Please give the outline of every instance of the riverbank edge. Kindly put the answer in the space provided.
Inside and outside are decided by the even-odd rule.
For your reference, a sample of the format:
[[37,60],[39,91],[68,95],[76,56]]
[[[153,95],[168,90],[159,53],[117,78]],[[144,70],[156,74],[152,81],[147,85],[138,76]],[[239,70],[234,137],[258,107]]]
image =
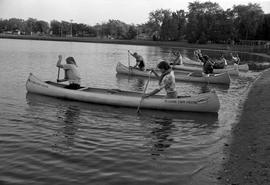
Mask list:
[[[199,49],[210,50],[219,51],[236,52],[249,53],[251,52],[245,51],[237,51],[230,48],[230,45],[226,44],[193,44],[182,41],[162,41],[140,40],[129,40],[107,39],[94,38],[76,37],[64,37],[42,36],[20,35],[14,35],[0,34],[0,38],[3,39],[13,39],[32,40],[36,40],[53,41],[74,42],[80,42],[95,43],[112,44],[133,45],[157,46],[164,47],[182,48],[195,49]],[[270,57],[270,55],[269,55],[265,53],[252,53],[252,54],[264,57]]]
[[141,40],[127,40],[111,39],[107,39],[79,37],[65,37],[45,36],[41,36],[21,35],[8,35],[0,34],[0,38],[7,39],[12,39],[33,40],[42,40],[53,41],[74,42],[82,42],[95,43],[114,44],[133,45],[137,45],[158,46],[163,46],[176,47],[195,48],[193,49],[199,48],[212,49],[223,50],[228,50],[227,46],[229,45],[215,44],[192,44],[182,41],[183,42],[173,41],[161,41]]
[[225,159],[219,172],[218,179],[220,180],[220,184],[225,185],[269,185],[270,183],[270,132],[270,126],[269,122],[270,118],[270,98],[269,94],[270,90],[270,69],[267,69],[255,80],[249,90],[246,101],[244,103],[241,116],[238,123],[233,126],[231,133],[228,139],[229,142],[224,144],[224,149]]

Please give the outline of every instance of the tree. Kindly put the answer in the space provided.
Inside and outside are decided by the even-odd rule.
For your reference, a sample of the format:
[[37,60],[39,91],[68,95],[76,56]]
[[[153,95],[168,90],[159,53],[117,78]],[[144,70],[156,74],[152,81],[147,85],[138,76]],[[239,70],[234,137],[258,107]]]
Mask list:
[[250,3],[247,5],[241,5],[235,6],[233,7],[233,11],[235,19],[235,25],[237,29],[240,39],[254,39],[256,35],[256,32],[260,23],[261,18],[264,13],[260,6],[259,5],[255,3],[255,4]]
[[60,22],[56,20],[52,20],[50,23],[51,30],[53,35],[56,35],[61,36],[61,30],[62,32],[61,27],[61,23]]
[[256,35],[256,39],[263,40],[270,40],[270,14],[265,14],[263,17],[261,22],[259,23]]
[[45,34],[47,34],[49,31],[49,26],[48,22],[47,22],[40,20],[38,21],[36,21],[35,24],[35,32],[39,32]]
[[135,26],[133,25],[129,26],[129,27],[126,38],[129,39],[134,39],[137,35],[137,30]]
[[30,18],[26,20],[26,34],[31,34],[35,32],[36,32],[37,28],[36,30],[36,23],[37,19],[31,18]]
[[180,11],[175,11],[177,12],[172,14],[172,16],[175,23],[176,21],[177,25],[177,39],[175,40],[182,40],[180,39],[184,38],[185,34],[187,21],[186,20],[186,12],[183,10],[178,10]]
[[149,13],[149,19],[147,23],[147,24],[144,25],[148,27],[147,28],[148,32],[147,32],[149,36],[152,36],[155,32],[155,34],[160,35],[161,27],[163,23],[165,17],[165,15],[167,19],[171,16],[172,12],[170,10],[160,9],[158,10],[156,10]]
[[195,3],[189,3],[188,10],[189,8],[189,12],[187,15],[188,20],[187,27],[187,38],[189,42],[196,42],[200,40],[200,42],[207,42],[207,41],[212,39],[211,37],[211,33],[215,32],[214,30],[216,22],[218,22],[219,15],[223,14],[223,9],[218,5],[220,4],[209,2],[201,3],[197,1],[193,2]]

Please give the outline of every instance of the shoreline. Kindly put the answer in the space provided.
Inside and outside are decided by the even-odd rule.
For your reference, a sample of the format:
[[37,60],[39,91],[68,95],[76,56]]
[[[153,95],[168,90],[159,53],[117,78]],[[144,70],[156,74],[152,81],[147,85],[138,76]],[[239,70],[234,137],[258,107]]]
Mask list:
[[269,122],[270,118],[270,98],[269,94],[270,90],[270,69],[263,72],[254,82],[250,88],[245,102],[243,106],[242,113],[240,117],[239,122],[234,125],[228,139],[229,144],[224,143],[224,149],[225,159],[222,165],[222,168],[219,172],[219,178],[221,185],[269,185],[270,183],[270,132],[270,126]]
[[184,41],[162,41],[140,40],[124,40],[112,39],[81,37],[64,37],[46,36],[42,36],[20,35],[14,35],[0,34],[0,39],[11,39],[32,40],[57,41],[66,42],[80,42],[95,43],[112,44],[133,45],[155,46],[166,47],[180,48],[197,49],[209,50],[218,51],[232,52],[251,53],[262,57],[266,57],[270,58],[270,55],[264,53],[252,52],[248,51],[249,47],[245,50],[241,51],[231,47],[229,44],[194,44],[188,43]]
[[217,49],[218,50],[227,50],[228,46],[227,44],[192,44],[182,41],[161,41],[141,40],[126,40],[99,38],[79,37],[65,37],[45,36],[41,36],[21,35],[8,35],[0,34],[0,38],[5,39],[12,39],[33,40],[38,40],[53,41],[74,42],[83,42],[94,43],[115,44],[136,45],[158,46],[176,47],[195,48],[213,49],[213,50]]

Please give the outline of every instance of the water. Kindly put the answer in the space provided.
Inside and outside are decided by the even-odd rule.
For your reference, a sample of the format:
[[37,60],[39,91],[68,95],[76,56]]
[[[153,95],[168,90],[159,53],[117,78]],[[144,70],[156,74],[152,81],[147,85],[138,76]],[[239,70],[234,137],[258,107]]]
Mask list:
[[[107,88],[119,88],[124,90],[143,91],[148,78],[139,78],[116,75],[115,68],[117,62],[135,64],[133,57],[128,58],[127,50],[135,51],[144,56],[148,67],[154,67],[160,60],[170,58],[169,52],[173,49],[168,47],[157,47],[126,45],[40,41],[35,41],[0,39],[0,60],[1,64],[0,73],[0,122],[1,126],[0,133],[0,184],[25,184],[29,185],[56,184],[93,184],[97,185],[106,184],[154,184],[217,184],[215,173],[211,169],[220,164],[222,157],[222,149],[225,139],[233,124],[237,122],[247,90],[259,73],[251,71],[232,78],[232,84],[228,87],[210,84],[207,88],[204,84],[196,83],[177,82],[177,89],[180,95],[188,95],[202,92],[206,88],[216,90],[221,102],[221,108],[218,114],[213,114],[143,110],[141,115],[137,115],[135,109],[96,105],[58,99],[31,94],[27,94],[25,87],[26,80],[30,72],[44,80],[56,81],[57,75],[56,63],[59,53],[65,57],[73,55],[80,69],[83,85],[87,86]],[[185,56],[192,57],[192,50],[180,49]],[[157,86],[157,80],[150,80],[149,91]],[[257,61],[250,54],[249,60]],[[213,57],[217,52],[212,52]],[[59,74],[63,77],[63,71]]]

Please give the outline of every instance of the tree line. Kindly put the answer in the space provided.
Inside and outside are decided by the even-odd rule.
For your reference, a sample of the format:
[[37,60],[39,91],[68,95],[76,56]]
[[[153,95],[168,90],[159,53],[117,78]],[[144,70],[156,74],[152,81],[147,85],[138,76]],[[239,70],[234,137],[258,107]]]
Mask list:
[[195,1],[189,3],[187,12],[183,10],[172,11],[168,9],[159,9],[149,13],[149,17],[146,23],[136,25],[132,24],[127,24],[119,20],[112,20],[92,26],[81,23],[74,23],[66,21],[61,21],[53,20],[49,23],[45,21],[32,18],[26,20],[14,18],[8,19],[0,19],[0,33],[14,32],[19,30],[21,34],[29,35],[34,34],[56,36],[64,37],[70,35],[80,37],[93,37],[117,39],[145,39],[163,41],[177,41],[186,40],[190,43],[230,43],[239,42],[239,40],[270,40],[270,14],[265,14],[259,4],[255,3],[250,3],[247,5],[234,5],[231,9],[223,10],[218,3],[210,2],[202,2]]

